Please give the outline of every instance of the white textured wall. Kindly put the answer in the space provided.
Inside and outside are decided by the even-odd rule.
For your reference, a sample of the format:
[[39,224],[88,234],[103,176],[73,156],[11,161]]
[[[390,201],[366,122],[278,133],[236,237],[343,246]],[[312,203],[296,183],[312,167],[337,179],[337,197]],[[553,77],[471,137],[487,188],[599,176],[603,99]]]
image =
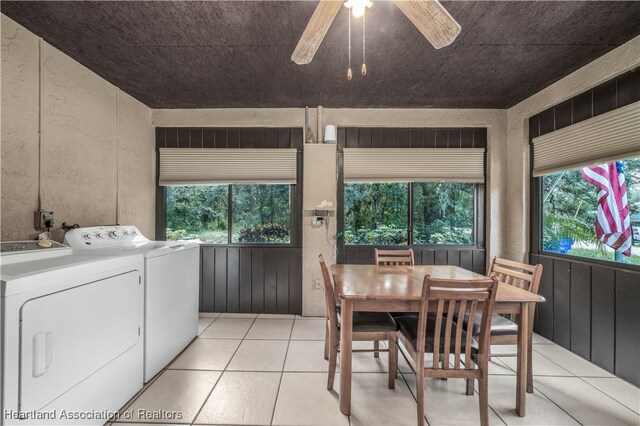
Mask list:
[[1,49],[1,151],[2,155],[1,168],[1,239],[21,239],[33,235],[33,213],[37,208],[38,203],[39,103],[39,40],[34,35],[2,15]]
[[155,175],[156,171],[155,152],[155,136],[151,121],[151,110],[147,107],[132,97],[120,91],[119,96],[119,122],[118,127],[119,139],[118,143],[119,147],[118,156],[119,170],[118,195],[119,213],[118,222],[122,224],[135,224],[145,236],[152,238],[155,234]]
[[596,86],[640,65],[640,35],[626,43],[519,103],[507,111],[508,119],[507,193],[505,232],[507,237],[504,255],[518,261],[526,260],[529,249],[529,218],[530,184],[528,118],[577,94]]
[[[489,196],[487,226],[487,252],[491,255],[501,255],[505,239],[504,230],[500,225],[505,219],[506,167],[507,119],[506,110],[389,109],[335,109],[323,108],[323,123],[344,126],[432,127],[488,127],[488,177],[487,188]],[[267,127],[290,126],[302,126],[304,122],[304,109],[210,109],[190,110],[180,109],[176,110],[153,110],[153,124],[158,127],[185,126],[263,126]],[[335,215],[330,219],[329,228],[311,228],[311,215],[307,211],[303,218],[303,315],[324,315],[324,302],[322,290],[314,289],[314,282],[323,282],[317,260],[318,254],[322,253],[330,264],[335,262],[334,238],[336,231]],[[313,172],[305,171],[304,203],[309,207],[336,187],[335,175],[314,167]],[[309,108],[310,128],[317,134],[317,109]],[[315,162],[309,155],[314,150],[305,150],[305,163]],[[336,202],[335,193],[331,201]]]
[[[37,208],[39,174],[42,208],[54,211],[57,227],[64,222],[86,226],[116,223],[118,215],[120,223],[138,225],[147,235],[154,237],[154,140],[150,109],[45,42],[2,14],[2,240],[31,239],[38,233],[33,227],[33,213]],[[39,149],[42,157],[41,168],[38,172]],[[117,199],[120,204],[117,216]],[[38,135],[41,131],[39,148]]]

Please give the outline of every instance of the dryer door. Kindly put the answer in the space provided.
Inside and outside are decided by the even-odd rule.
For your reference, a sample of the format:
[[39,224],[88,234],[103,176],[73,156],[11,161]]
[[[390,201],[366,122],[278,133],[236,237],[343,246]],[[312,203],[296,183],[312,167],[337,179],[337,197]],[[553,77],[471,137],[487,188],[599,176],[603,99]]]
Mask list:
[[131,348],[140,338],[140,289],[138,270],[126,273],[27,301],[21,308],[20,346],[20,411],[25,412],[42,408]]

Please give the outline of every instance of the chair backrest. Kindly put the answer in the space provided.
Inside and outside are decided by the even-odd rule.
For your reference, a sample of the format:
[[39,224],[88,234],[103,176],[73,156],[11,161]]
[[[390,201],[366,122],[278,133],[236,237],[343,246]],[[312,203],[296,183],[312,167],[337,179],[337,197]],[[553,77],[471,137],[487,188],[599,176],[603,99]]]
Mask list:
[[[452,346],[454,350],[453,370],[472,370],[472,363],[467,361],[472,357],[473,330],[477,312],[481,312],[479,342],[478,340],[479,366],[486,375],[490,338],[490,330],[491,320],[498,284],[497,278],[473,280],[446,280],[436,279],[426,276],[423,285],[418,324],[417,351],[416,361],[420,364],[424,363],[424,356],[429,304],[437,307],[436,313],[429,314],[435,321],[435,328],[431,330],[433,339],[433,369],[439,369],[440,354],[444,358],[443,369],[449,369],[449,360]],[[464,346],[465,364],[461,367],[461,354]],[[463,320],[467,316],[466,328]],[[424,365],[417,365],[419,369]]]
[[328,267],[322,254],[321,253],[318,257],[323,276],[324,284],[325,304],[325,308],[326,316],[330,323],[333,327],[337,327],[337,322],[336,301],[334,289],[330,273]]
[[399,265],[404,266],[414,266],[414,254],[412,249],[402,250],[381,250],[377,249],[374,249],[375,257],[375,264],[383,266]]
[[538,264],[534,266],[505,259],[493,257],[490,264],[489,272],[489,276],[495,275],[499,281],[537,294],[539,289],[540,281],[543,269],[542,265]]

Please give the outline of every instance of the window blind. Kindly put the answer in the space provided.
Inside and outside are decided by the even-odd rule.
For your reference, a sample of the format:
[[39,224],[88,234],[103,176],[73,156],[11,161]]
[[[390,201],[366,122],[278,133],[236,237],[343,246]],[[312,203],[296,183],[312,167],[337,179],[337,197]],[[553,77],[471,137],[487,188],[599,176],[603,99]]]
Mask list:
[[344,148],[344,182],[373,182],[396,181],[429,182],[447,181],[451,182],[484,183],[484,148],[402,148],[398,149],[388,148],[384,149],[372,148]]
[[533,154],[534,158],[533,175],[538,176],[595,164],[600,164],[640,156],[640,101],[611,111],[533,139]]
[[209,184],[250,184],[254,183],[269,184],[296,184],[296,149],[250,149],[160,148],[159,186],[176,185]]

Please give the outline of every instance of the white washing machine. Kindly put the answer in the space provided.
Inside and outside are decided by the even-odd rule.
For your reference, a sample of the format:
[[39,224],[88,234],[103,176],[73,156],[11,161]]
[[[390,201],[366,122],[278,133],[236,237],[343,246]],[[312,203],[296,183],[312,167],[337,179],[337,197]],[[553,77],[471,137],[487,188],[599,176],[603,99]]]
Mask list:
[[143,387],[143,343],[141,332],[144,308],[142,278],[144,263],[142,255],[124,255],[100,258],[74,254],[70,248],[55,243],[49,248],[39,246],[37,241],[2,242],[0,259],[2,334],[0,350],[2,357],[0,424],[64,424],[103,424]]
[[138,253],[144,256],[145,269],[144,282],[145,305],[144,314],[144,372],[145,382],[149,381],[191,342],[196,337],[198,325],[200,263],[199,243],[184,241],[151,241],[142,235],[135,226],[106,226],[74,229],[66,233],[65,243],[79,253],[103,256],[118,253]]

